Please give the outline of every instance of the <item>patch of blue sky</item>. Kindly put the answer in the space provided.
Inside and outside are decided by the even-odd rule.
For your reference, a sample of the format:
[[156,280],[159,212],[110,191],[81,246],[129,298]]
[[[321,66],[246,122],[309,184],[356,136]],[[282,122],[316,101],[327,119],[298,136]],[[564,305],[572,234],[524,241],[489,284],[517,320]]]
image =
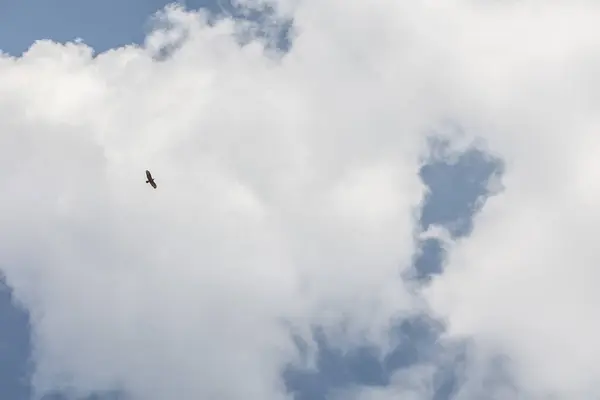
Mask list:
[[[57,0],[50,2],[41,0],[0,1],[0,48],[4,52],[18,56],[28,49],[36,40],[49,39],[61,42],[72,41],[79,38],[99,52],[112,48],[132,43],[142,43],[149,26],[149,17],[173,1],[163,0],[111,0],[97,1]],[[214,11],[220,10],[217,0],[188,0],[180,3],[191,9],[204,7]]]
[[[203,9],[208,10],[215,15],[228,15],[261,21],[271,26],[268,30],[273,30],[270,9],[243,13],[228,0],[180,0],[176,1],[160,0],[110,0],[87,2],[72,0],[57,0],[50,2],[41,0],[0,1],[0,51],[17,57],[29,48],[36,40],[51,39],[60,42],[79,40],[90,46],[98,53],[117,47],[133,43],[142,44],[145,36],[152,27],[151,16],[169,4],[178,4],[190,10]],[[286,34],[291,24],[284,22],[281,28],[282,33],[274,41],[279,48],[285,48],[289,45]]]
[[29,382],[31,345],[30,338],[31,334],[28,313],[13,302],[13,295],[12,290],[6,283],[4,276],[0,281],[0,328],[0,374],[0,389],[1,397],[10,400],[25,400],[30,398],[31,390]]

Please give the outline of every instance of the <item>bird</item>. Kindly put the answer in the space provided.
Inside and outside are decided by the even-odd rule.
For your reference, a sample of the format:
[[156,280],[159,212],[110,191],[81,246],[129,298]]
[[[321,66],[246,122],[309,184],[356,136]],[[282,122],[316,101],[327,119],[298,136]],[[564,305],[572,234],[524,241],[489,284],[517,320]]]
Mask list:
[[151,171],[146,170],[146,176],[147,178],[146,183],[149,183],[155,190],[157,187],[157,186],[150,172]]

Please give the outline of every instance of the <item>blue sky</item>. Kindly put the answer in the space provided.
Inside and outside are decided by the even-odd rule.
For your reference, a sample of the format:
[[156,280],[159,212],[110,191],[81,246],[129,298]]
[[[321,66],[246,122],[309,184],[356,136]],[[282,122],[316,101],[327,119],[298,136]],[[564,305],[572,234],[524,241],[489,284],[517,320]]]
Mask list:
[[[0,2],[0,49],[14,55],[19,55],[38,39],[65,41],[81,38],[97,51],[142,40],[150,16],[168,2],[157,0],[141,0],[89,2],[70,0],[59,0],[52,2],[37,0],[25,0],[17,2]],[[319,337],[318,328],[314,331],[320,345],[319,371],[315,373],[289,369],[284,374],[288,389],[296,394],[296,400],[324,400],[329,390],[355,383],[384,386],[388,383],[391,371],[435,354],[435,341],[441,325],[424,317],[405,322],[397,328],[398,334],[411,339],[398,347],[381,365],[367,349],[359,349],[349,354],[340,354]],[[466,235],[470,229],[470,220],[480,196],[485,196],[484,184],[492,173],[500,171],[498,162],[487,158],[476,150],[463,155],[456,164],[450,165],[438,160],[422,167],[421,177],[431,190],[422,211],[422,229],[433,223],[447,225],[455,236]],[[0,390],[5,400],[24,400],[29,398],[30,392],[27,379],[28,357],[31,351],[27,313],[12,302],[9,286],[0,293]],[[425,281],[431,273],[440,273],[443,255],[440,245],[434,239],[422,243],[424,252],[415,262],[418,280]],[[456,374],[460,373],[460,351],[455,360],[438,373],[439,389],[435,399],[449,399],[457,383]],[[190,0],[185,3],[190,8],[205,6],[216,10],[216,4],[207,0]],[[110,399],[119,396],[108,394],[97,398]],[[51,398],[60,399],[60,393]]]
[[[9,1],[0,2],[0,49],[14,55],[22,54],[37,39],[51,39],[62,42],[80,38],[99,52],[109,48],[143,40],[150,16],[170,2],[161,0],[139,0],[121,1],[113,0],[93,2],[84,2],[73,0],[60,0],[49,2],[38,0],[26,0],[17,2]],[[207,7],[214,10],[218,9],[217,2],[210,0],[189,0],[178,2],[190,8]]]

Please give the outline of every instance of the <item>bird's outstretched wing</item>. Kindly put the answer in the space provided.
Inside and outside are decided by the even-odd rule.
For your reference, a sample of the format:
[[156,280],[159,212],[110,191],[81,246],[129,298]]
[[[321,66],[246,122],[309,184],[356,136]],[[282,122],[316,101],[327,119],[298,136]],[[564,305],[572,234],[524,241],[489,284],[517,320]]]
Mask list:
[[146,175],[146,176],[148,180],[148,181],[152,181],[152,177],[150,172],[151,171],[147,170],[145,171]]

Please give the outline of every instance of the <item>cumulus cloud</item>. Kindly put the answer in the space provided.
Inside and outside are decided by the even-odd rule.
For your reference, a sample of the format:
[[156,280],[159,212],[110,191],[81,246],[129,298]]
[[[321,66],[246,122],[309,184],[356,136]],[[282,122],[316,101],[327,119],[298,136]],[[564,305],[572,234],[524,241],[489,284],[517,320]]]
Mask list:
[[[490,396],[585,398],[600,395],[596,381],[599,326],[593,317],[600,300],[594,289],[598,253],[594,247],[598,129],[598,5],[589,1],[497,2],[459,0],[444,3],[383,0],[374,5],[354,0],[282,1],[271,3],[278,14],[293,17],[295,37],[289,52],[280,55],[248,36],[248,25],[228,19],[209,23],[206,15],[171,7],[160,18],[166,23],[149,36],[145,45],[119,48],[97,55],[82,43],[37,42],[20,58],[0,58],[1,114],[0,129],[0,258],[8,280],[32,316],[36,367],[33,382],[38,393],[66,385],[77,393],[121,387],[135,399],[250,398],[276,400],[288,396],[281,380],[282,367],[298,359],[290,331],[306,336],[317,324],[344,349],[366,341],[388,351],[393,321],[426,309],[449,325],[442,342],[468,338],[473,347],[458,399],[479,398],[487,378],[484,374],[500,355],[510,383],[499,385]],[[444,270],[421,295],[400,279],[415,253],[416,210],[425,194],[418,172],[429,134],[447,120],[464,126],[464,136],[447,135],[458,150],[477,137],[507,165],[500,192],[481,209],[470,237],[444,239],[449,253]],[[345,398],[380,399],[404,395],[424,399],[432,397],[432,365],[422,364],[402,373],[385,391],[355,389]],[[145,185],[143,170],[153,170],[159,189]]]
[[[117,387],[140,399],[252,398],[275,399],[286,397],[279,375],[284,365],[295,360],[290,328],[302,333],[316,323],[351,344],[365,340],[381,342],[393,316],[413,310],[412,299],[396,276],[411,263],[413,226],[412,208],[420,202],[422,186],[416,173],[419,138],[387,99],[375,95],[386,88],[360,66],[337,61],[334,44],[321,44],[321,50],[331,58],[317,60],[308,42],[284,59],[265,56],[258,41],[241,47],[237,39],[238,27],[229,19],[210,26],[203,15],[172,8],[162,17],[169,23],[149,37],[145,47],[131,46],[96,55],[83,44],[36,43],[20,58],[5,57],[0,61],[3,110],[1,223],[3,227],[0,250],[8,279],[32,316],[36,368],[33,382],[39,393],[62,386],[78,394]],[[159,189],[153,190],[144,183],[144,169],[153,170]],[[324,62],[346,77],[341,81],[319,66]],[[168,58],[156,58],[160,50],[175,42]],[[381,146],[392,140],[395,147]]]

